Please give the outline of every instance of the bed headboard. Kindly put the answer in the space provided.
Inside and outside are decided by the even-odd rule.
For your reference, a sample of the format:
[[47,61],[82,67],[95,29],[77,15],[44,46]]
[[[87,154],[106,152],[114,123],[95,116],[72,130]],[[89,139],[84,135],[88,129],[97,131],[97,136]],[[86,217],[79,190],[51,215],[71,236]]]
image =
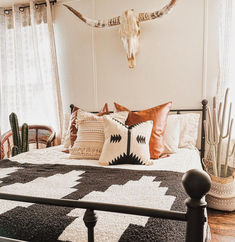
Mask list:
[[[180,114],[184,112],[201,112],[201,138],[200,136],[201,142],[200,140],[201,147],[200,151],[201,161],[203,157],[204,159],[205,151],[205,134],[203,126],[204,120],[206,120],[206,114],[208,101],[205,99],[203,99],[201,103],[202,105],[202,107],[198,109],[172,109],[169,111],[178,114]],[[74,106],[72,103],[70,106],[71,112],[71,114],[74,108]],[[91,112],[94,113],[99,113],[97,112]]]

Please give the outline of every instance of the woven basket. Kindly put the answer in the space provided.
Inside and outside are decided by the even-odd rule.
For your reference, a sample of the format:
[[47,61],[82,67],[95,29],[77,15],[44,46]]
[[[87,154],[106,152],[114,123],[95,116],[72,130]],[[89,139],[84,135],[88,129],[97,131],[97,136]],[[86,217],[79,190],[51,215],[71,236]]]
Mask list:
[[[230,167],[229,168],[228,170],[229,176],[224,178],[225,177],[217,177],[211,174],[212,166],[212,162],[210,161],[206,161],[205,159],[203,160],[204,168],[210,176],[212,181],[211,189],[210,190],[206,197],[206,200],[208,204],[208,207],[219,210],[226,211],[234,211],[235,209],[235,169]],[[223,173],[224,166],[222,166],[222,171]]]

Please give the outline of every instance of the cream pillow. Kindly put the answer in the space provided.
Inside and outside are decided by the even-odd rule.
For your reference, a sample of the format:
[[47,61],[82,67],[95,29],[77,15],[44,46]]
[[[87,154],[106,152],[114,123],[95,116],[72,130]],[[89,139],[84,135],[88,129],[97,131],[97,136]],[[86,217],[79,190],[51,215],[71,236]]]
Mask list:
[[69,130],[70,124],[70,118],[71,114],[65,114],[64,116],[63,125],[62,138],[61,142],[64,146],[64,148],[69,148],[70,144],[70,128]]
[[185,114],[175,115],[176,116],[179,118],[180,122],[180,133],[179,148],[184,148],[193,149],[196,147],[199,129],[199,126],[200,114],[194,113],[189,113]]
[[169,154],[176,153],[178,150],[180,135],[180,121],[178,115],[169,115],[167,120],[167,124],[166,129],[164,135],[164,142],[165,148],[164,153]]
[[109,116],[116,119],[120,122],[124,124],[128,116],[128,112],[124,112],[114,113],[109,115],[99,116],[79,109],[77,115],[77,122],[78,126],[77,137],[73,146],[69,151],[70,153],[70,158],[83,159],[99,159],[103,147],[104,141],[104,117]]
[[151,165],[153,161],[150,161],[149,142],[152,130],[153,125],[153,121],[151,120],[133,125],[127,126],[115,119],[108,117],[104,117],[104,124],[105,140],[103,149],[99,160],[99,164],[104,165],[132,164],[139,165]]

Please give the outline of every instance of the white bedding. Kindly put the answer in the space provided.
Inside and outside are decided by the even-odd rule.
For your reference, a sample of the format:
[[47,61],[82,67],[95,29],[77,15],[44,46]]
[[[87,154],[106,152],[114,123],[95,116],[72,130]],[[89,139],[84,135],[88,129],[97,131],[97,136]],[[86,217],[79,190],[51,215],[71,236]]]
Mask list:
[[[139,165],[120,165],[104,166],[107,168],[117,168],[137,170],[163,170],[179,172],[185,172],[191,169],[198,169],[202,170],[200,159],[200,154],[197,149],[191,150],[193,149],[187,149],[183,148],[179,149],[177,153],[173,154],[166,158],[156,159],[158,160],[153,160],[153,165],[149,166]],[[20,154],[14,157],[9,158],[13,161],[16,161],[20,163],[45,164],[56,164],[73,165],[96,166],[101,166],[98,164],[98,160],[87,160],[69,159],[69,154],[62,152],[64,146],[55,146],[50,148],[44,149],[32,150],[28,152]]]

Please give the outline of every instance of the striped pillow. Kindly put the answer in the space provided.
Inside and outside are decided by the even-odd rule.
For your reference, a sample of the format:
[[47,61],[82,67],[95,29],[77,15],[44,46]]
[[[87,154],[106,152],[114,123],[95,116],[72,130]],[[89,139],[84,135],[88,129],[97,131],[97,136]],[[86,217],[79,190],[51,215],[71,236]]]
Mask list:
[[[74,107],[72,113],[70,116],[70,119],[68,128],[66,138],[64,140],[64,148],[68,149],[68,148],[73,146],[75,141],[77,137],[77,133],[78,129],[77,124],[77,120],[78,110],[82,110],[81,109],[75,106]],[[109,114],[108,104],[106,102],[104,106],[97,115],[98,116],[102,116],[106,114]]]
[[[93,159],[98,160],[102,151],[103,146],[104,142],[104,116],[107,116],[107,115],[101,116],[97,116],[97,115],[80,110],[77,110],[77,124],[78,128],[77,137],[72,148],[70,150],[70,158],[81,159]],[[108,116],[112,117],[118,120],[124,124],[126,120],[129,112],[120,112],[118,113],[114,113],[109,115]]]

